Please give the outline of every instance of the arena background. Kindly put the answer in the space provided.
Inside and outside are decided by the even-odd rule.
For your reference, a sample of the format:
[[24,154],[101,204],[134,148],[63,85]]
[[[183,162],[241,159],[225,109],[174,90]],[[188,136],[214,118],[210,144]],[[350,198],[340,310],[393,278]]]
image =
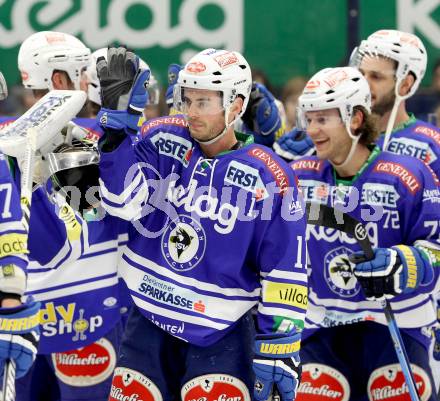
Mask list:
[[52,30],[68,32],[80,38],[93,50],[114,43],[122,43],[136,50],[149,64],[156,76],[165,84],[167,67],[172,62],[184,63],[192,54],[204,48],[211,47],[234,49],[243,52],[253,67],[265,72],[277,93],[289,78],[300,75],[308,77],[323,67],[341,65],[346,62],[353,46],[374,31],[381,28],[395,28],[420,35],[428,50],[429,62],[423,85],[430,85],[433,65],[440,56],[440,1],[434,0],[215,0],[0,0],[0,66],[10,86],[20,83],[20,78],[17,69],[17,53],[21,42],[33,32],[41,30]]

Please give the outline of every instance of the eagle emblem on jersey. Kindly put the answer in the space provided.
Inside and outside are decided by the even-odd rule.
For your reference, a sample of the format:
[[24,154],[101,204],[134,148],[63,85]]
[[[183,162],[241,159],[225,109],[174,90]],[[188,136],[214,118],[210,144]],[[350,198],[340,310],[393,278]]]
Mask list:
[[174,270],[179,271],[185,271],[193,269],[202,259],[206,248],[206,236],[204,230],[198,221],[187,215],[180,215],[170,223],[164,232],[162,238],[162,253],[169,266]]
[[353,253],[353,251],[346,247],[342,246],[332,250],[325,255],[324,260],[324,273],[325,281],[331,291],[343,297],[351,297],[359,293],[360,289],[360,286],[356,278],[353,273],[353,266],[349,260],[349,255]]
[[183,228],[178,226],[176,235],[174,235],[170,236],[170,242],[175,244],[177,252],[178,258],[179,259],[183,252],[188,249],[188,248],[191,244],[191,242],[194,237],[188,234],[188,232]]

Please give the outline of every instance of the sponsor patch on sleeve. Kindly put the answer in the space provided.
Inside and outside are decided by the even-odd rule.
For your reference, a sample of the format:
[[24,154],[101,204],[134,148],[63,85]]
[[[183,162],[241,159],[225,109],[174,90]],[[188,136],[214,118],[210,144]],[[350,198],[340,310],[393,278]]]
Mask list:
[[288,190],[289,184],[289,180],[287,174],[271,154],[258,147],[254,147],[247,153],[251,156],[262,161],[267,167],[274,178],[276,184],[280,189],[281,196]]
[[272,303],[285,304],[283,305],[293,306],[305,310],[307,309],[308,302],[307,291],[307,287],[298,284],[280,283],[268,281],[263,281],[263,302]]
[[142,126],[140,131],[142,136],[144,137],[144,136],[148,135],[149,131],[158,126],[163,125],[170,125],[183,127],[187,127],[187,123],[185,119],[183,117],[177,116],[168,116],[166,117],[162,117],[151,120],[150,120],[145,124]]
[[291,168],[296,171],[297,170],[315,171],[319,171],[321,170],[323,165],[323,161],[321,160],[303,159],[305,160],[299,160],[292,163],[291,164]]
[[11,234],[5,234],[0,236],[0,256],[1,258],[12,255],[19,255],[29,253],[27,247],[27,234],[9,233]]
[[401,182],[405,185],[412,194],[415,194],[421,187],[420,183],[412,172],[411,172],[403,166],[401,164],[393,162],[381,161],[375,165],[373,172],[384,173],[398,177]]
[[439,131],[427,126],[420,125],[415,128],[414,132],[421,134],[432,139],[436,142],[436,144],[440,146],[440,133]]

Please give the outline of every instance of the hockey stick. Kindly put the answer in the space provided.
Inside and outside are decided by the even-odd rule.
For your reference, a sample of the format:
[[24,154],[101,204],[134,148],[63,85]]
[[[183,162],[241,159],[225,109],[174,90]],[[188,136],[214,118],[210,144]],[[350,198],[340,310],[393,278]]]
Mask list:
[[8,360],[5,364],[3,375],[2,396],[2,401],[15,401],[15,394],[16,396],[15,387],[15,378],[16,368],[14,360]]
[[[7,155],[17,157],[21,162],[21,197],[20,201],[23,217],[22,221],[26,231],[29,232],[30,214],[35,153],[55,138],[63,127],[79,112],[87,97],[85,93],[80,91],[52,91],[47,94],[22,116],[0,132],[0,150]],[[2,393],[3,401],[15,401],[15,363],[12,359],[6,361],[5,364]]]
[[[332,208],[326,205],[315,203],[307,202],[306,207],[307,223],[309,224],[332,228],[343,232],[355,238],[357,242],[360,246],[366,257],[364,260],[370,260],[374,258],[374,252],[368,237],[367,232],[363,224],[347,214],[336,208]],[[409,392],[412,401],[420,401],[414,377],[411,370],[410,364],[399,329],[390,304],[388,300],[384,300],[383,305],[384,313],[393,343]]]

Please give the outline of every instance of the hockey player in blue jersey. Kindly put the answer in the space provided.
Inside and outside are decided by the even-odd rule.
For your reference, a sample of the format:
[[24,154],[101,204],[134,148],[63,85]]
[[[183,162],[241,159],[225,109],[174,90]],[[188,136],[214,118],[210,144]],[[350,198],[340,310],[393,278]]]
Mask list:
[[[406,110],[405,100],[414,94],[423,78],[426,70],[427,60],[426,50],[421,40],[415,35],[393,30],[381,30],[374,33],[360,43],[352,58],[353,64],[358,67],[368,80],[372,94],[372,111],[380,117],[380,129],[382,133],[392,128],[389,135],[382,134],[377,143],[381,148],[393,153],[412,156],[422,160],[431,167],[437,176],[440,177],[440,130],[431,124],[420,120]],[[433,361],[435,369],[440,369],[440,355],[435,351],[436,347],[440,347],[439,339],[440,333],[434,331],[435,342],[433,356],[437,363]],[[436,379],[436,385],[440,386],[440,373]],[[438,295],[437,307],[440,312],[440,299]]]
[[[416,92],[425,74],[427,62],[427,54],[424,45],[416,35],[394,30],[381,30],[374,33],[360,43],[359,47],[354,50],[351,63],[362,72],[368,81],[372,96],[372,113],[379,117],[379,129],[382,134],[378,138],[377,143],[383,149],[385,134],[388,124],[391,124],[392,130],[387,141],[386,150],[393,153],[416,157],[429,165],[438,176],[440,172],[440,130],[432,124],[416,119],[414,115],[406,110],[405,100]],[[279,140],[275,147],[279,155],[291,160],[313,153],[313,144],[309,136],[296,128]],[[391,115],[394,106],[396,110],[395,115]]]
[[[252,144],[251,137],[233,131],[234,121],[241,116],[247,104],[251,87],[251,72],[248,64],[241,54],[231,51],[208,49],[194,56],[180,73],[174,91],[175,105],[182,114],[155,119],[145,123],[136,136],[137,121],[145,101],[144,84],[149,74],[139,69],[136,56],[123,48],[109,48],[107,61],[98,61],[98,74],[101,83],[103,106],[98,116],[106,132],[101,142],[101,188],[103,205],[111,213],[133,221],[121,269],[136,305],[129,317],[112,385],[110,400],[132,399],[179,400],[251,399],[266,400],[275,385],[283,401],[293,400],[300,376],[299,346],[300,332],[307,303],[307,281],[305,271],[305,223],[302,203],[298,197],[294,174],[283,161],[267,148]],[[250,313],[253,306],[258,306],[255,332]]]
[[[358,68],[368,81],[372,95],[372,112],[379,117],[379,129],[381,134],[377,142],[381,148],[393,153],[415,157],[426,162],[439,176],[440,170],[440,130],[432,124],[416,119],[414,115],[406,110],[405,100],[415,93],[425,74],[427,62],[427,52],[422,42],[416,35],[394,30],[381,30],[374,33],[360,43],[359,47],[354,52],[352,58],[352,64]],[[390,125],[390,135],[386,134]]]
[[[84,217],[76,213],[59,194],[56,202],[49,202],[45,187],[36,187],[33,193],[29,237],[30,262],[27,294],[41,300],[41,341],[37,360],[29,374],[17,381],[17,400],[107,400],[121,334],[119,303],[119,283],[117,271],[118,253],[124,222],[110,216],[100,221],[88,221],[102,218],[83,209],[90,207],[85,194],[92,184],[97,191],[97,164],[99,155],[90,142],[73,140],[69,133],[69,139],[59,135],[54,142],[48,145],[38,162],[34,182],[43,183],[48,179],[46,164],[50,160],[49,167],[54,180],[53,191],[62,191],[67,185],[73,192],[63,194],[71,204],[83,212]],[[33,90],[36,97],[41,97],[50,89],[86,89],[87,82],[83,73],[90,61],[90,51],[77,39],[70,35],[58,32],[37,32],[23,42],[19,52],[19,66],[25,86]],[[98,127],[92,127],[83,135],[88,139],[96,139]],[[99,203],[99,196],[91,191],[88,198],[92,204]],[[17,177],[20,172],[16,166],[13,170]],[[75,198],[79,191],[81,198]]]
[[[20,204],[20,197],[13,181],[4,155],[0,153],[0,203],[2,212],[0,216],[0,377],[3,377],[6,362],[13,360],[16,366],[16,377],[21,377],[26,374],[35,359],[36,355],[39,337],[39,303],[31,301],[22,304],[22,298],[26,288],[26,271],[28,263],[27,252],[27,233],[22,222],[22,214]],[[4,99],[7,95],[6,83],[0,71],[0,100]]]
[[[236,121],[234,128],[235,130],[253,135],[255,143],[271,147],[277,139],[284,134],[286,125],[285,118],[285,112],[283,104],[273,96],[273,94],[262,84],[257,82],[253,82],[250,97],[246,109],[242,117]],[[168,69],[168,87],[165,94],[166,102],[169,107],[169,114],[176,114],[178,113],[173,105],[173,90],[178,78],[178,73],[185,67],[177,64],[171,64]]]
[[291,165],[297,174],[302,192],[307,200],[339,207],[358,220],[364,222],[368,236],[375,250],[375,259],[354,265],[348,257],[360,249],[355,240],[336,230],[314,226],[309,228],[308,243],[310,265],[309,288],[309,308],[307,312],[301,355],[304,372],[297,399],[306,400],[309,395],[314,394],[314,399],[325,400],[332,395],[342,400],[379,400],[410,399],[385,321],[385,317],[379,299],[389,299],[401,331],[422,400],[437,400],[429,360],[428,348],[431,341],[429,329],[436,321],[431,295],[439,289],[440,259],[439,227],[437,223],[440,212],[440,193],[437,179],[423,162],[413,158],[381,151],[377,145],[372,145],[376,134],[370,115],[370,91],[367,81],[357,69],[350,67],[321,70],[310,79],[299,99],[301,128],[308,131],[318,154],[300,159]]

